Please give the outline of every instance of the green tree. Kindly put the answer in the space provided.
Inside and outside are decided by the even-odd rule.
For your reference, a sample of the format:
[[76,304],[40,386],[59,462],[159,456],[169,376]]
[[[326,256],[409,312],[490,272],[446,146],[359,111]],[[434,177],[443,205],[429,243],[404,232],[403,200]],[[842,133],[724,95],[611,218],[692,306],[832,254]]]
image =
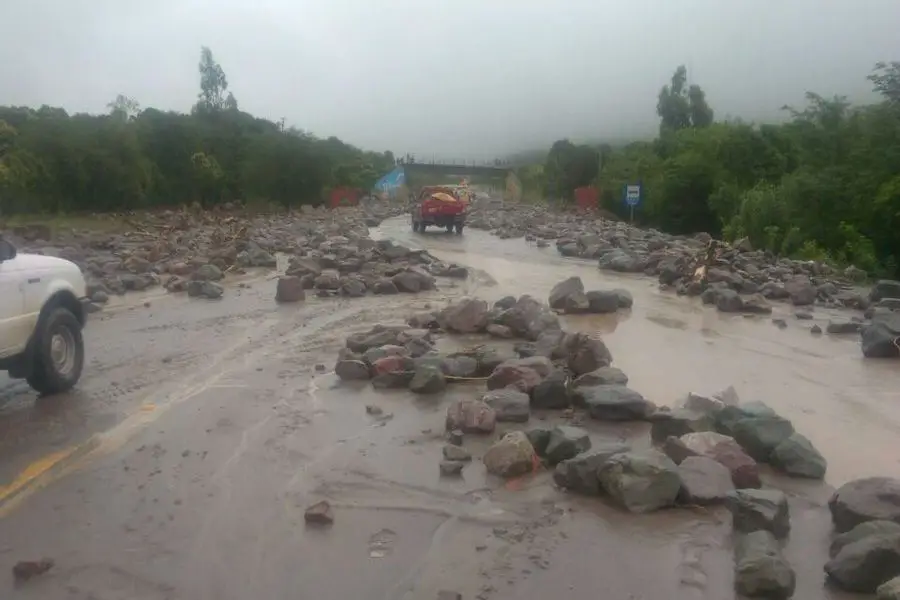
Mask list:
[[125,121],[134,119],[140,112],[140,105],[136,100],[122,94],[118,94],[115,100],[107,104],[111,115]]
[[[212,52],[209,47],[203,46],[198,67],[200,75],[200,85],[201,89],[196,107],[200,112],[217,112],[226,108],[228,82],[223,69],[214,59]],[[233,102],[236,109],[237,102]],[[230,100],[234,100],[233,95]]]

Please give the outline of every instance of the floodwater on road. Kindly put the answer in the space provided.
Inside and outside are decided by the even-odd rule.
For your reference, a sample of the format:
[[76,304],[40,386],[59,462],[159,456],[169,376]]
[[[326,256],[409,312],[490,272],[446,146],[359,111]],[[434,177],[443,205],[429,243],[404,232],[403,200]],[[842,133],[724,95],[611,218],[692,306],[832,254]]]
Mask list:
[[[455,590],[467,599],[530,600],[562,593],[573,599],[719,599],[733,597],[730,519],[722,510],[675,510],[637,517],[626,515],[596,500],[569,496],[552,487],[548,472],[506,483],[489,478],[476,458],[457,480],[438,476],[445,408],[452,399],[477,393],[478,384],[456,384],[440,398],[414,398],[406,393],[339,384],[329,370],[346,335],[468,293],[490,300],[527,293],[543,300],[556,282],[578,274],[589,288],[625,287],[635,296],[634,309],[625,315],[566,317],[568,328],[601,332],[630,386],[659,404],[673,404],[688,392],[711,393],[733,384],[743,400],[759,399],[775,407],[819,447],[830,463],[826,485],[771,480],[792,493],[792,534],[786,552],[798,574],[797,599],[848,598],[823,586],[830,524],[826,503],[832,487],[854,478],[873,475],[900,476],[900,456],[895,453],[900,411],[891,401],[900,387],[898,364],[863,361],[856,338],[812,337],[808,321],[794,320],[787,306],[778,306],[789,326],[780,330],[767,318],[724,315],[693,300],[659,292],[653,280],[601,273],[593,263],[561,258],[554,250],[469,230],[463,235],[413,234],[403,218],[386,222],[373,232],[473,268],[471,279],[423,295],[324,300],[312,298],[300,306],[275,306],[272,277],[259,276],[214,303],[170,296],[135,299],[93,320],[85,333],[90,357],[77,392],[39,401],[21,382],[0,382],[0,596],[18,598],[244,600],[248,598],[431,600],[439,590]],[[49,574],[15,589],[9,569],[18,560],[46,557],[56,562]],[[304,527],[304,507],[327,498],[335,511],[335,525],[325,529]],[[646,424],[585,425],[595,435],[645,439]],[[489,441],[466,439],[466,446],[478,457]],[[384,415],[366,415],[365,405],[378,405]],[[553,422],[558,416],[538,414],[532,420]],[[442,340],[444,344],[477,343],[473,340]],[[817,309],[816,320],[833,316]]]

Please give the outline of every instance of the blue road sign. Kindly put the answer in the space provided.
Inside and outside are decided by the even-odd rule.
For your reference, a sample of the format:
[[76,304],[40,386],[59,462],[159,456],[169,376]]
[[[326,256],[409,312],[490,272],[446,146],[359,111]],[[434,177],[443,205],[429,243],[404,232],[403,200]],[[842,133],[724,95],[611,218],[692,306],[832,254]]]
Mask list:
[[633,208],[640,203],[642,192],[641,184],[625,185],[624,196],[625,202],[628,206]]

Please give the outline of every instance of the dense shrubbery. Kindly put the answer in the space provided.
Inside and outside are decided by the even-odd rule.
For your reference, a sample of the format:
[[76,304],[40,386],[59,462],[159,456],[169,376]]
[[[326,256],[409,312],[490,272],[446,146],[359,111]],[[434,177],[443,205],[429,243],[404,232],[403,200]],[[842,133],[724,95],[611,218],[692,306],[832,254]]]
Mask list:
[[[658,110],[661,119],[660,136],[652,142],[640,142],[616,149],[600,147],[599,174],[593,179],[603,192],[603,207],[625,217],[621,188],[627,183],[643,181],[646,202],[635,215],[642,222],[676,234],[706,231],[731,239],[748,235],[754,245],[781,254],[853,263],[872,272],[897,272],[900,259],[900,63],[879,64],[869,78],[884,101],[869,106],[851,106],[842,96],[829,99],[810,93],[804,110],[789,109],[791,119],[780,125],[752,125],[736,121],[714,122],[699,86],[684,90],[685,74],[681,68],[660,94]],[[572,177],[560,183],[550,177],[551,173],[584,173],[583,154],[571,152],[550,154],[544,165],[520,169],[525,186],[540,187],[549,195],[586,184],[584,176]],[[557,142],[553,148],[568,148],[572,144]],[[560,156],[573,158],[560,164]]]
[[139,108],[136,102],[122,95],[110,104],[110,115],[70,115],[58,108],[0,107],[0,214],[120,210],[177,205],[197,201],[207,206],[229,201],[262,201],[290,205],[321,202],[328,187],[344,185],[370,190],[377,178],[395,166],[392,153],[366,153],[335,138],[318,139],[309,134],[241,112],[233,95],[227,92],[227,79],[207,48],[203,49],[200,62],[201,94],[190,115]]

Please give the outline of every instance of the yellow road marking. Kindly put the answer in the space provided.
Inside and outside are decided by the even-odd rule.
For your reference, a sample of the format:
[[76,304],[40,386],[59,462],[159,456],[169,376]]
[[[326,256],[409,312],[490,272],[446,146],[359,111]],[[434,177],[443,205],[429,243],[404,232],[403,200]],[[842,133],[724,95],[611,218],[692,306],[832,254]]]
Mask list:
[[58,464],[66,459],[74,453],[77,447],[73,447],[46,455],[32,462],[14,478],[12,482],[7,485],[0,486],[0,505],[4,505],[11,498],[29,486],[49,471]]

